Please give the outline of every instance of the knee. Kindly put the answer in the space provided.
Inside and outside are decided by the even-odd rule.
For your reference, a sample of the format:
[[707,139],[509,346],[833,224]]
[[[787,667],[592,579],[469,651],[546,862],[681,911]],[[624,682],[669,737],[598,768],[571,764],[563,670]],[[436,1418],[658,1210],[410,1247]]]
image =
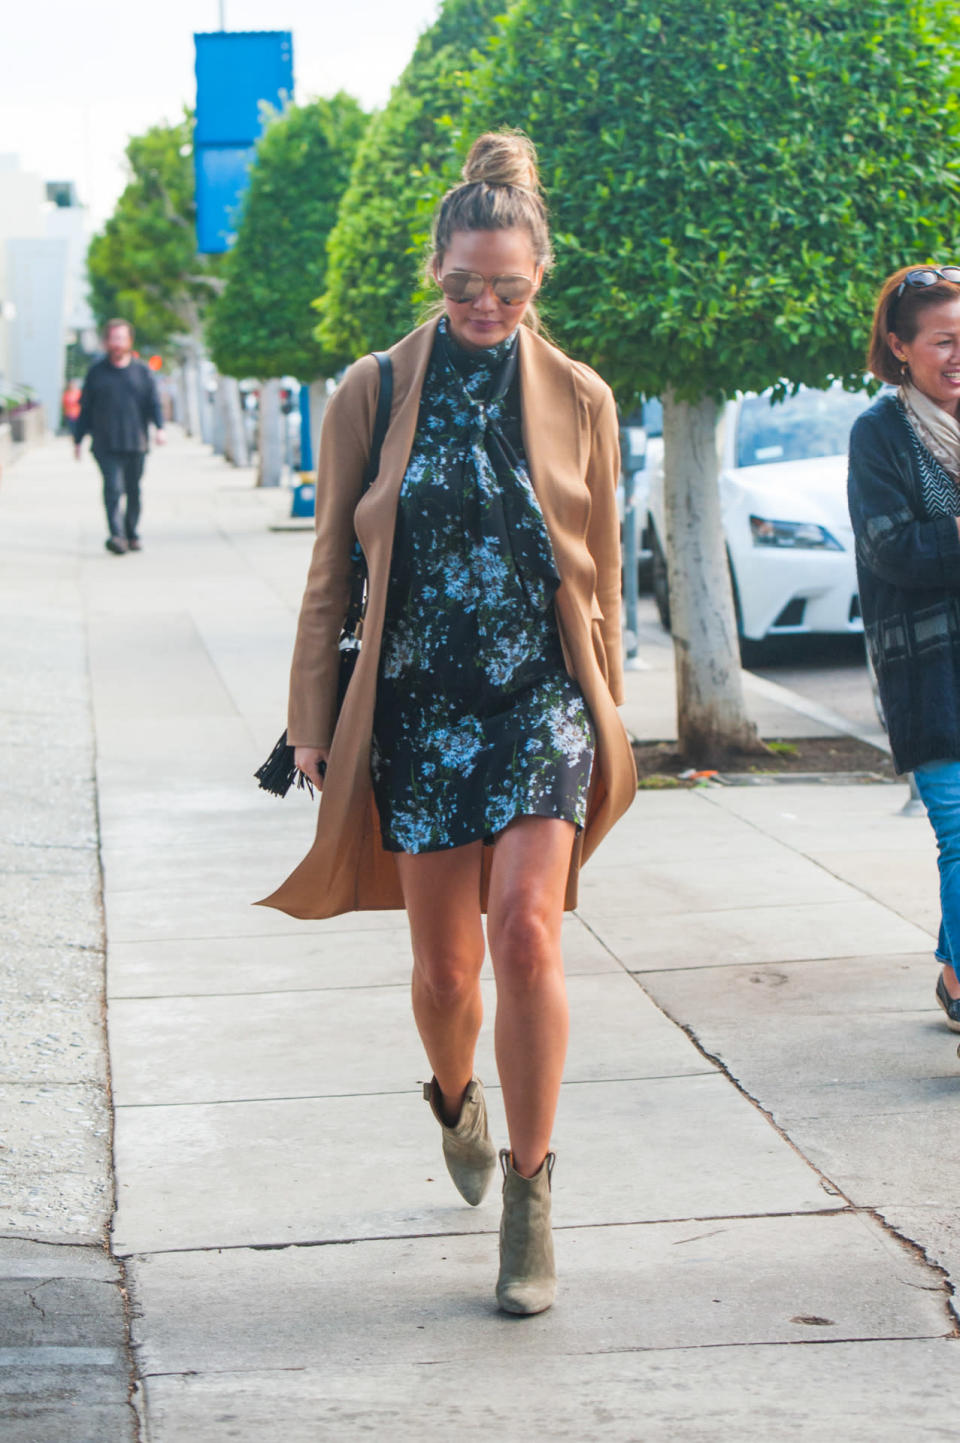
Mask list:
[[491,949],[499,985],[503,984],[524,990],[534,987],[546,976],[562,966],[556,921],[532,897],[518,897],[509,901],[495,920],[491,919],[488,929]]
[[415,956],[413,982],[414,989],[439,1011],[457,1010],[474,996],[477,988],[483,957],[460,955],[448,952],[419,952]]

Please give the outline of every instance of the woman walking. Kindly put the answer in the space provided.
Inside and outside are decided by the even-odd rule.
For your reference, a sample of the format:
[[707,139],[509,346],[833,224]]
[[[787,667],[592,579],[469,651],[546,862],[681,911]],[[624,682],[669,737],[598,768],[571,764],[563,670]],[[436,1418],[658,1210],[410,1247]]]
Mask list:
[[855,534],[862,613],[895,763],[900,772],[913,771],[938,842],[942,920],[936,954],[941,965],[935,993],[952,1031],[960,1030],[960,611],[960,265],[901,268],[884,282],[876,305],[868,361],[872,374],[898,387],[896,395],[883,395],[855,422],[850,441],[849,504]]
[[[635,796],[636,779],[629,743],[615,708],[621,699],[620,570],[617,509],[618,427],[612,394],[598,376],[536,335],[533,301],[552,256],[532,145],[520,135],[481,136],[466,159],[463,182],[445,195],[435,218],[431,273],[443,293],[443,313],[392,347],[393,401],[377,478],[358,503],[379,391],[379,367],[371,356],[351,366],[327,408],[319,454],[316,543],[303,602],[292,667],[288,735],[299,769],[323,790],[315,844],[288,880],[266,902],[298,917],[325,917],[356,908],[406,907],[413,941],[413,1014],[434,1075],[424,1092],[439,1125],[447,1169],[466,1202],[479,1204],[497,1166],[473,1056],[481,1022],[482,910],[497,987],[495,1046],[510,1141],[500,1157],[504,1173],[498,1301],[510,1313],[536,1313],[550,1306],[556,1293],[549,1201],[554,1161],[550,1143],[566,1050],[568,1019],[560,941],[563,910],[576,905],[578,868]],[[347,608],[354,530],[367,560],[368,596],[360,656],[337,718],[338,635]]]

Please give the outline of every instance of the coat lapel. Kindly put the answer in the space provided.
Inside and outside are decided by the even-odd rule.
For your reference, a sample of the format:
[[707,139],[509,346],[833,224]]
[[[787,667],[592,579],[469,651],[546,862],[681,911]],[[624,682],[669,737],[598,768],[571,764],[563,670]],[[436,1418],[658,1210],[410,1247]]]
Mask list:
[[562,581],[567,579],[565,537],[578,540],[583,537],[589,516],[589,494],[584,481],[579,397],[570,360],[527,328],[520,329],[520,364],[523,441],[533,487],[537,495],[553,545]]
[[394,376],[394,400],[387,434],[384,441],[378,477],[358,505],[355,518],[357,533],[372,572],[379,564],[389,566],[399,494],[416,432],[421,392],[432,351],[437,322],[433,321],[420,327],[390,350]]

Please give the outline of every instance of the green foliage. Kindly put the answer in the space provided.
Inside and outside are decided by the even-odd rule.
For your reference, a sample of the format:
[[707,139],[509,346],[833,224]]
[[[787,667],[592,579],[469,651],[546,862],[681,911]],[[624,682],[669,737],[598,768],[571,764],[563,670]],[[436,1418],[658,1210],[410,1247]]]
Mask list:
[[872,304],[881,280],[899,264],[955,257],[958,201],[956,60],[960,30],[956,6],[910,0],[639,0],[518,0],[487,65],[476,74],[465,116],[469,134],[493,125],[520,125],[538,145],[553,215],[558,263],[546,293],[547,315],[556,340],[600,369],[624,402],[673,387],[681,400],[788,381],[819,386],[835,375],[852,382],[861,373]]
[[193,117],[188,111],[177,125],[159,124],[130,140],[126,152],[131,177],[103,231],[91,241],[87,261],[92,311],[100,325],[113,316],[122,316],[135,324],[139,349],[166,348],[175,336],[198,331],[203,312],[214,294],[211,282],[219,270],[219,258],[200,257],[197,252],[192,147]]
[[327,290],[316,303],[321,318],[315,334],[342,366],[365,351],[391,345],[412,327],[422,295],[422,271],[434,206],[450,182],[457,120],[461,109],[465,74],[508,0],[446,0],[437,21],[422,35],[384,110],[373,118],[360,148],[329,244]]
[[292,106],[269,124],[260,140],[235,244],[225,261],[226,287],[215,307],[206,334],[216,365],[226,374],[267,378],[291,374],[308,381],[334,368],[314,336],[313,300],[323,286],[326,272],[326,244],[367,119],[354,98],[342,93],[330,99],[319,99],[302,106]]

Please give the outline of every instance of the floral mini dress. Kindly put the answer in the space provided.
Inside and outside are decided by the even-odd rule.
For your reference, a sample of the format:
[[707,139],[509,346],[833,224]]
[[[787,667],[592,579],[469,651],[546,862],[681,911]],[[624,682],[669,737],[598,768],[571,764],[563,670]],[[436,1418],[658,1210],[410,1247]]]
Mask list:
[[410,853],[438,851],[480,840],[491,842],[514,818],[531,815],[566,819],[583,827],[595,742],[591,720],[579,687],[565,670],[553,601],[559,580],[549,537],[522,452],[517,332],[495,348],[468,352],[455,342],[442,318],[424,384],[416,434],[400,494],[377,689],[372,754],[373,784],[385,849]]

